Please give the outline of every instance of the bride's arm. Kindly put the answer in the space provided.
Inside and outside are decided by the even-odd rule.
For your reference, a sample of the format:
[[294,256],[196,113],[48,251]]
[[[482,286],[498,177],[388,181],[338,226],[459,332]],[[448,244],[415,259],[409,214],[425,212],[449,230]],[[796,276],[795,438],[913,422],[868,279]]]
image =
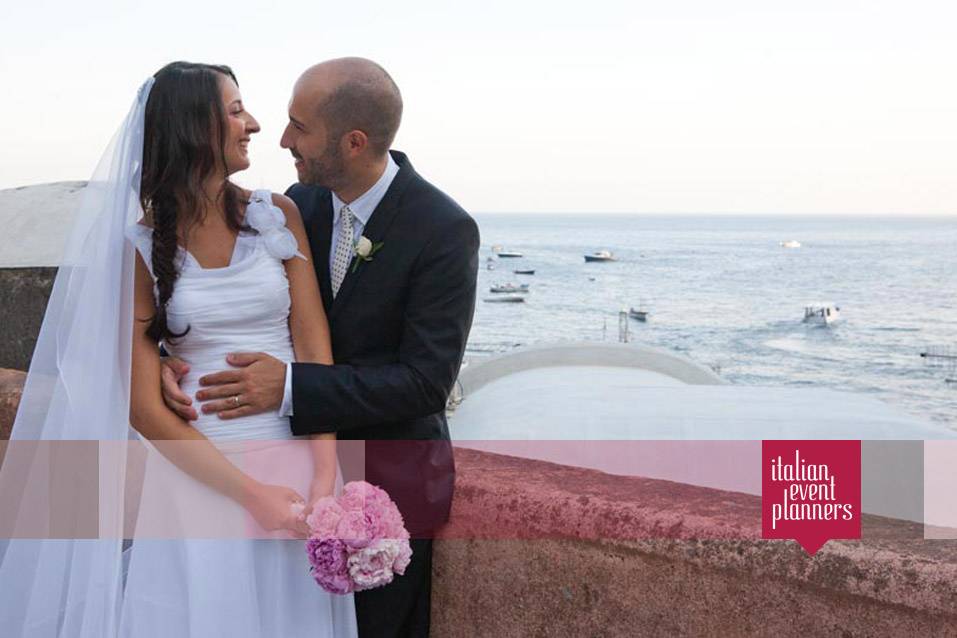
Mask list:
[[[289,322],[296,361],[332,365],[333,361],[330,330],[324,309],[307,236],[298,207],[289,197],[273,193],[273,203],[281,208],[285,214],[287,227],[293,234],[297,241],[299,251],[306,259],[295,257],[285,261],[286,272],[290,287],[291,304]],[[315,462],[311,501],[323,495],[332,494],[336,475],[336,460],[335,433],[310,435]]]
[[271,530],[283,527],[303,531],[289,508],[289,501],[301,499],[292,489],[260,483],[244,473],[232,463],[198,430],[190,426],[167,407],[162,398],[160,381],[161,367],[158,344],[145,333],[156,310],[153,294],[153,280],[140,254],[136,252],[134,294],[134,316],[131,371],[130,422],[137,431],[152,442],[160,452],[184,472],[244,506],[266,530]]

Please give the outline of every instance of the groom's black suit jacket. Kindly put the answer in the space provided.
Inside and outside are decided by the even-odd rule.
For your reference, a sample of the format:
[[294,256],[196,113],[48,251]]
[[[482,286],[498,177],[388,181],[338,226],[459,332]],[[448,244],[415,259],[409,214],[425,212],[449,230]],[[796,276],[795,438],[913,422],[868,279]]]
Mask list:
[[333,220],[331,192],[323,187],[295,184],[286,192],[300,208],[308,235],[325,308],[330,324],[335,366],[294,362],[292,366],[293,417],[290,424],[295,435],[335,431],[341,440],[365,440],[365,479],[386,489],[397,502],[413,535],[425,536],[448,518],[454,483],[454,464],[445,413],[446,402],[460,367],[474,311],[480,235],[475,221],[455,202],[416,173],[405,154],[390,151],[400,169],[361,233],[373,242],[384,242],[371,261],[360,261],[355,271],[351,265],[334,300],[330,283],[329,258]]

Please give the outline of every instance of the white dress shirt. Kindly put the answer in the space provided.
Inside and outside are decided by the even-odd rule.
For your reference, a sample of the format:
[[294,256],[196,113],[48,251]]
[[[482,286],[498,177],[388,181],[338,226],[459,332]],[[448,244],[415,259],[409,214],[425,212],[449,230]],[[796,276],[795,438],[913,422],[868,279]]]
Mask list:
[[[372,214],[383,198],[399,170],[398,166],[389,154],[384,172],[372,187],[350,203],[343,202],[336,194],[332,192],[332,207],[334,219],[329,255],[329,267],[331,272],[333,265],[333,259],[336,251],[341,220],[341,211],[344,206],[348,205],[354,217],[353,226],[353,243],[357,242],[362,235],[363,230]],[[283,398],[280,408],[280,416],[293,416],[292,391],[292,369],[291,362],[287,362]]]

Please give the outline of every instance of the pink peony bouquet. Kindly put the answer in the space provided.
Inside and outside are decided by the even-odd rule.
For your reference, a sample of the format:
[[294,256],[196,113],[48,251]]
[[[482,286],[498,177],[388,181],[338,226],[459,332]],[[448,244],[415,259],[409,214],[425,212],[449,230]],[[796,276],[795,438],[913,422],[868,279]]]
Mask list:
[[328,497],[318,500],[306,521],[311,531],[306,547],[313,579],[329,593],[342,594],[376,588],[390,583],[396,574],[403,575],[412,555],[408,532],[398,508],[385,491],[364,481],[346,483],[340,498]]

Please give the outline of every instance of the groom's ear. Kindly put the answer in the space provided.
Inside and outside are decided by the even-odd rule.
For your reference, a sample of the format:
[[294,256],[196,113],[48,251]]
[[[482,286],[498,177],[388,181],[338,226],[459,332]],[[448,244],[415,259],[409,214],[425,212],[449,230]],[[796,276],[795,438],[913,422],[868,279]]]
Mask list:
[[369,139],[365,132],[357,129],[349,132],[344,136],[344,143],[346,147],[346,151],[355,156],[362,154],[369,148]]

